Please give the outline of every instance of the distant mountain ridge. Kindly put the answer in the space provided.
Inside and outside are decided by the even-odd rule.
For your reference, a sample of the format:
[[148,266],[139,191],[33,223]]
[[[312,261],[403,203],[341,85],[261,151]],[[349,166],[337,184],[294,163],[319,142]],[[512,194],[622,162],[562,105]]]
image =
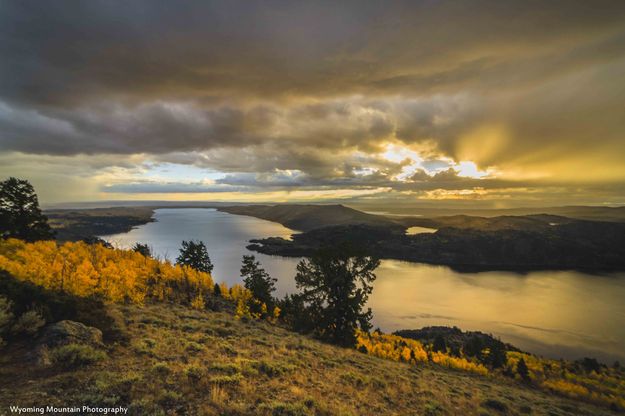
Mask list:
[[232,214],[250,216],[278,223],[292,229],[305,232],[327,227],[354,225],[363,225],[379,227],[389,227],[395,231],[401,228],[407,228],[417,226],[440,229],[450,227],[459,229],[488,231],[503,230],[541,230],[551,226],[571,223],[576,220],[564,216],[549,214],[534,214],[522,216],[507,215],[494,217],[482,216],[475,216],[460,214],[445,216],[417,217],[397,217],[363,212],[343,205],[313,205],[286,204],[282,205],[256,205],[221,207],[216,209]]
[[368,212],[373,211],[377,212],[380,211],[382,215],[408,217],[424,217],[428,218],[446,216],[456,216],[460,215],[486,217],[512,216],[547,215],[552,215],[566,217],[576,219],[615,222],[625,222],[625,206],[566,206],[544,207],[492,208],[456,208],[434,207],[423,207],[407,206],[400,204],[391,206],[385,205],[357,204],[350,205],[352,207],[359,210]]
[[423,218],[415,217],[398,219],[397,222],[407,226],[417,226],[440,229],[448,227],[467,230],[495,231],[498,230],[523,230],[527,231],[531,230],[535,231],[544,229],[553,226],[567,224],[577,221],[576,219],[556,215],[544,214],[537,214],[521,216],[514,216],[510,215],[493,217],[487,217],[463,215],[457,215]]

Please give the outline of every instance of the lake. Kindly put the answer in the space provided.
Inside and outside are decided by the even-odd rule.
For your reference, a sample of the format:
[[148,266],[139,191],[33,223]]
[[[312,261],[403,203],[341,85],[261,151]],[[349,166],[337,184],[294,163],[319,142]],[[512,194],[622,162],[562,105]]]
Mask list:
[[[577,358],[590,355],[609,363],[615,360],[625,360],[625,273],[591,274],[571,271],[497,272],[463,273],[448,267],[388,260],[384,260],[379,268],[369,304],[374,314],[374,324],[386,332],[435,325],[457,326],[465,330],[477,330],[494,334],[522,349],[553,358]],[[254,254],[270,274],[278,279],[278,296],[295,291],[294,277],[297,259],[252,253],[245,248],[250,239],[274,236],[288,238],[294,231],[275,223],[246,216],[239,216],[204,208],[156,209],[154,222],[143,225],[126,233],[102,237],[119,247],[128,248],[137,242],[148,243],[156,255],[174,261],[182,240],[204,240],[215,267],[212,275],[217,282],[241,283],[239,272],[242,254]]]

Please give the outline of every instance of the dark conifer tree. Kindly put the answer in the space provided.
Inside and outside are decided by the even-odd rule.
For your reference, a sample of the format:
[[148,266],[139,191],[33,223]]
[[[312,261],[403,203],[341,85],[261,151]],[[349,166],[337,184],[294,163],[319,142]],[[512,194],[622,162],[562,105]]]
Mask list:
[[183,241],[180,249],[180,253],[176,260],[177,264],[189,266],[199,271],[204,272],[211,273],[214,267],[211,261],[206,247],[204,243],[200,241],[194,241]]
[[146,257],[151,257],[152,255],[151,248],[147,245],[149,244],[136,243],[132,248],[132,250],[141,254]]
[[31,242],[41,240],[49,240],[54,238],[54,234],[47,221],[47,217],[43,215],[39,205],[38,199],[33,187],[27,180],[23,180],[12,177],[4,181],[0,182],[0,235],[4,238],[16,238],[25,240]]
[[488,364],[493,368],[500,368],[504,366],[507,362],[507,355],[505,347],[503,343],[496,341],[489,346],[489,360]]
[[273,309],[275,302],[271,293],[275,291],[275,283],[277,279],[273,278],[262,268],[260,264],[253,255],[244,255],[240,272],[244,282],[244,286],[251,291],[254,297],[255,298],[266,305],[268,309]]
[[529,370],[523,358],[520,358],[520,359],[517,364],[517,372],[521,377],[524,381],[529,381]]
[[433,351],[438,352],[446,352],[447,348],[447,346],[444,338],[441,334],[437,334],[435,338],[434,339],[432,347]]
[[355,342],[355,335],[357,328],[368,332],[371,328],[370,322],[372,315],[371,309],[363,310],[369,295],[372,291],[372,283],[376,278],[374,271],[380,264],[379,259],[367,255],[347,245],[323,249],[317,252],[312,258],[303,260],[297,265],[296,286],[302,291],[296,296],[304,309],[302,312],[313,327],[313,332],[322,339],[343,346],[353,346]]

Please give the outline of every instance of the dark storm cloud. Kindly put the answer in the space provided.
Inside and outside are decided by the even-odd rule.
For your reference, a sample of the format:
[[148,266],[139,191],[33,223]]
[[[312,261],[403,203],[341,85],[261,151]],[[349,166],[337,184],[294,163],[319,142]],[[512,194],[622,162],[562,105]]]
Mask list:
[[384,93],[440,91],[468,86],[511,86],[520,81],[531,81],[564,69],[612,58],[625,50],[620,38],[625,7],[621,1],[582,2],[578,1],[525,2],[503,1],[452,2],[427,1],[415,2],[275,2],[146,1],[118,2],[114,1],[66,2],[4,1],[1,15],[2,39],[0,50],[3,56],[1,94],[11,100],[40,104],[75,106],[94,96],[110,95],[136,99],[241,94],[265,97],[269,95],[338,95],[375,91]]
[[0,151],[62,156],[85,154],[150,155],[156,160],[200,166],[231,173],[222,180],[223,185],[252,187],[341,186],[422,189],[509,185],[508,181],[462,179],[452,172],[417,176],[401,185],[391,182],[406,164],[385,161],[375,156],[389,140],[429,149],[422,167],[448,167],[436,157],[475,161],[480,167],[502,166],[513,171],[545,171],[550,180],[579,174],[574,162],[613,181],[623,178],[625,123],[625,3],[621,1],[487,1],[459,2],[426,0],[399,2],[153,1],[106,1],[72,2],[4,1],[0,7]]
[[254,124],[261,122],[265,117],[261,108],[246,112],[236,108],[217,108],[209,110],[198,109],[183,103],[150,103],[129,108],[116,105],[102,105],[73,110],[61,109],[32,110],[14,108],[0,102],[0,121],[3,127],[1,144],[3,148],[30,153],[60,155],[107,153],[158,153],[196,150],[222,146],[245,146],[262,142],[263,138],[254,134]]
[[[160,101],[129,106],[113,103],[104,103],[72,110],[64,109],[37,109],[13,107],[0,101],[1,142],[3,149],[42,154],[65,155],[84,153],[118,153],[129,154],[142,152],[157,154],[179,151],[203,150],[225,147],[243,148],[248,146],[274,142],[288,142],[300,144],[313,144],[325,148],[358,148],[370,150],[378,139],[390,136],[394,132],[393,115],[375,110],[371,104],[351,101],[325,103],[321,105],[310,105],[278,106],[274,104],[243,106],[222,105],[207,109],[194,102],[164,102]],[[367,114],[359,114],[366,110],[371,112]]]

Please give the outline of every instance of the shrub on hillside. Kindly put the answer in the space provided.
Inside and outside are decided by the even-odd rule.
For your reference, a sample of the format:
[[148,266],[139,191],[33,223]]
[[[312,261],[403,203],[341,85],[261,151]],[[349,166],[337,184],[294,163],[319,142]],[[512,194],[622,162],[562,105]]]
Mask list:
[[165,376],[170,374],[171,373],[171,369],[167,363],[163,362],[158,362],[152,366],[152,371],[158,375],[161,376]]
[[69,344],[67,345],[61,346],[50,351],[50,359],[55,366],[66,369],[74,369],[95,363],[104,359],[107,357],[105,353],[90,346],[79,344]]
[[45,319],[35,310],[31,310],[22,314],[16,321],[13,325],[11,329],[13,333],[26,335],[31,336],[35,335],[46,323]]

